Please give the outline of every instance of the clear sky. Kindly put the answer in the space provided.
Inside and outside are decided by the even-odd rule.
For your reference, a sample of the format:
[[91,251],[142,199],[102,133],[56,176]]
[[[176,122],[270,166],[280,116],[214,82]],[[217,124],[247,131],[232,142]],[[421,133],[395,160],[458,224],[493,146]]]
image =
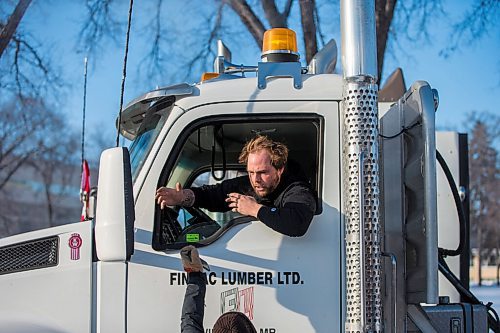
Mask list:
[[[448,25],[451,20],[459,17],[471,1],[444,1],[445,15],[438,20],[434,20],[430,29],[431,37],[429,42],[412,43],[405,41],[392,54],[387,56],[384,71],[385,78],[397,67],[403,67],[407,86],[417,80],[425,80],[439,90],[440,104],[436,119],[438,128],[463,130],[466,114],[474,110],[491,112],[499,114],[500,82],[500,19],[488,35],[471,45],[462,45],[460,49],[446,59],[438,54],[447,44],[449,37]],[[84,16],[84,8],[78,1],[69,1],[53,0],[45,2],[34,2],[27,12],[22,22],[23,28],[37,32],[37,38],[55,53],[55,61],[62,69],[70,85],[65,96],[62,97],[60,106],[70,122],[76,129],[80,130],[82,113],[83,75],[83,54],[78,54],[75,50],[76,39]],[[104,49],[97,63],[93,58],[88,73],[87,115],[89,132],[98,131],[109,134],[109,145],[114,145],[114,135],[113,130],[119,106],[120,87],[122,74],[123,48],[111,44]],[[143,55],[147,37],[133,31],[131,39],[128,74],[125,93],[125,103],[154,87],[146,85],[138,80],[136,68],[138,61]],[[226,42],[233,53],[233,61],[239,63],[255,64],[259,59],[259,53],[253,40],[235,40]],[[341,44],[338,31],[328,36],[337,39],[337,45]],[[135,7],[150,4],[150,2],[135,1]],[[185,22],[182,30],[189,34],[189,22]],[[178,82],[167,81],[157,83],[163,86],[173,84]],[[118,36],[118,40],[125,40],[125,36]],[[128,14],[124,5],[124,18]],[[331,15],[337,19],[339,15]]]

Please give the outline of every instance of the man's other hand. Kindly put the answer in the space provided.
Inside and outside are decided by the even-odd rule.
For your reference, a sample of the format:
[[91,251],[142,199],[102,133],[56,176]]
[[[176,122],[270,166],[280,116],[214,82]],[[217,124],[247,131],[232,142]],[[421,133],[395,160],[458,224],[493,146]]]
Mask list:
[[258,211],[263,206],[256,202],[255,198],[237,193],[230,193],[225,201],[229,203],[229,207],[231,208],[233,212],[237,212],[243,215],[247,215],[252,216],[257,218]]

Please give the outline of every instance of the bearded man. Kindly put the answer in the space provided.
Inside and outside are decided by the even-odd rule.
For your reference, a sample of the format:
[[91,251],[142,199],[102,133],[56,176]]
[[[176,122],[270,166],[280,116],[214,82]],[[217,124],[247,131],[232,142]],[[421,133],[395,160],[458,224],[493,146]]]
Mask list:
[[284,144],[272,140],[265,136],[257,136],[245,144],[239,157],[239,162],[246,165],[248,175],[226,180],[218,184],[183,189],[178,182],[175,189],[165,187],[161,187],[157,190],[155,198],[162,209],[166,206],[194,206],[207,209],[215,212],[224,212],[230,210],[245,215],[253,216],[272,229],[283,234],[296,237],[304,235],[308,229],[316,210],[317,204],[317,199],[309,184],[290,172],[287,167],[288,149]]

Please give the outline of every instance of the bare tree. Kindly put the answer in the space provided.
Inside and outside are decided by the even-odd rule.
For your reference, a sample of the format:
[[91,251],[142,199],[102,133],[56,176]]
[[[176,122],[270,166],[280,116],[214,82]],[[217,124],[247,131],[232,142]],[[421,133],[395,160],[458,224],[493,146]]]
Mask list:
[[14,11],[4,26],[0,26],[1,27],[0,32],[0,58],[15,32],[26,10],[30,4],[32,0],[20,0],[16,6]]
[[[9,225],[21,221],[28,223],[26,219],[29,215],[27,211],[14,206],[22,205],[15,196],[21,196],[34,204],[47,208],[48,221],[37,221],[52,226],[57,222],[54,214],[57,204],[54,200],[58,197],[63,197],[68,186],[78,187],[79,181],[78,174],[74,172],[78,167],[77,157],[78,149],[76,133],[67,125],[64,117],[40,99],[14,99],[7,103],[0,106],[0,196],[2,194],[0,214],[0,238],[15,231],[27,231]],[[29,186],[22,190],[17,190],[12,181],[20,171],[22,173],[21,179],[27,183],[41,181],[44,198],[37,199],[37,193],[25,193],[33,190]],[[8,192],[13,189],[22,193],[15,194]],[[37,227],[30,224],[28,229]],[[75,221],[79,212],[75,212]],[[35,172],[28,171],[31,167]]]
[[[40,177],[43,183],[47,212],[49,226],[55,226],[54,206],[58,203],[54,201],[56,197],[63,195],[71,183],[77,183],[78,179],[73,177],[75,168],[78,164],[77,160],[78,142],[75,134],[70,131],[65,131],[64,139],[62,141],[59,132],[47,133],[51,135],[50,141],[55,143],[42,152],[38,152],[26,163],[33,168]],[[63,118],[54,118],[52,125],[61,128],[68,128],[64,123]]]
[[[172,37],[179,35],[174,26],[166,26],[170,20],[162,20],[160,15],[168,9],[163,0],[156,0],[152,8],[148,8],[147,16],[152,18],[145,24],[134,21],[143,36],[152,36],[149,49],[145,54],[142,65],[147,67],[146,76],[155,78],[164,75],[165,68],[170,66],[167,60],[175,58],[178,46],[172,46],[184,42],[185,46],[180,48],[190,51],[189,60],[185,62],[188,69],[184,71],[185,75],[191,74],[193,69],[208,68],[214,54],[214,39],[233,33],[239,19],[240,23],[252,37],[257,48],[261,48],[263,34],[268,28],[287,27],[290,19],[301,22],[302,45],[305,52],[305,59],[308,63],[318,50],[318,40],[324,43],[323,22],[331,21],[332,13],[318,10],[324,5],[329,3],[331,10],[338,10],[339,1],[315,0],[285,0],[281,1],[271,0],[252,1],[242,0],[217,0],[206,2],[201,7],[199,3],[186,4],[179,16],[191,19],[194,14],[205,11],[206,20],[200,20],[199,28],[193,27],[194,33],[188,39],[196,39],[197,42],[189,43],[184,36],[178,38]],[[407,1],[387,0],[376,0],[377,53],[379,82],[382,75],[385,57],[391,49],[398,46],[401,39],[407,39],[413,41],[430,41],[430,23],[435,19],[445,15],[441,0],[411,0]],[[87,2],[88,15],[80,34],[81,47],[93,50],[105,40],[115,39],[116,33],[125,22],[116,20],[118,8],[124,13],[123,3],[113,0],[100,1],[94,0]],[[454,25],[452,31],[454,36],[466,31],[473,38],[480,38],[494,23],[493,17],[498,14],[499,2],[494,0],[475,0],[470,11],[465,15],[464,19]],[[458,44],[452,40],[448,53],[456,49]],[[198,42],[202,38],[206,38],[203,43]],[[173,74],[178,77],[178,71]]]
[[454,23],[450,39],[451,41],[449,45],[444,48],[441,54],[447,57],[453,52],[457,50],[461,45],[468,44],[473,44],[490,31],[490,27],[497,24],[498,17],[500,10],[500,1],[496,0],[483,0],[481,1],[475,0],[471,7],[463,16],[459,21]]
[[50,59],[50,52],[45,51],[35,37],[36,33],[31,33],[19,28],[24,14],[30,5],[31,0],[19,0],[11,13],[11,4],[8,0],[0,2],[0,88],[3,97],[7,96],[7,92],[16,95],[19,99],[51,95],[55,93],[63,87],[63,83],[59,71],[52,63]]
[[16,171],[29,159],[38,151],[42,151],[46,149],[46,142],[40,132],[48,124],[48,119],[45,115],[45,108],[42,102],[37,100],[14,100],[0,107],[0,191]]
[[[172,4],[163,0],[136,3],[136,9],[142,9],[142,13],[134,17],[149,18],[140,22],[136,18],[133,22],[142,38],[150,38],[144,49],[144,55],[137,69],[141,79],[162,84],[167,74],[178,77],[181,71],[186,78],[194,72],[205,70],[211,64],[215,48],[215,39],[233,34],[236,26],[243,27],[253,38],[258,49],[262,46],[262,35],[266,29],[276,27],[288,27],[290,20],[301,23],[302,48],[305,52],[304,59],[309,62],[325,39],[324,27],[330,23],[333,11],[338,11],[338,1],[328,0],[264,0],[258,1],[236,0],[214,0],[210,2],[185,2],[174,15],[190,22],[199,22],[198,27],[191,23],[190,28],[194,32],[187,39],[178,23],[172,24],[166,13]],[[0,89],[16,93],[19,97],[44,95],[48,92],[56,91],[63,88],[61,76],[50,60],[50,52],[44,52],[35,38],[36,34],[21,30],[17,26],[22,27],[22,14],[32,0],[13,0],[0,2],[0,25],[2,36],[0,45],[6,44],[0,63]],[[400,39],[419,40],[429,40],[430,22],[444,14],[441,0],[376,0],[377,49],[379,82],[383,72],[385,56],[395,47],[399,47]],[[110,42],[120,45],[123,41],[123,33],[126,22],[126,2],[114,0],[89,0],[84,3],[87,15],[77,40],[78,49],[85,54],[94,54]],[[452,27],[451,43],[442,50],[445,56],[456,50],[463,40],[471,42],[479,38],[493,27],[500,8],[498,0],[474,0],[469,11]],[[327,3],[329,11],[323,10]]]
[[120,42],[117,38],[122,35],[124,22],[117,19],[121,16],[116,14],[117,8],[121,3],[113,0],[88,0],[85,4],[88,16],[79,34],[77,46],[80,52],[92,54],[98,51],[101,46],[110,42],[117,44]]
[[[62,146],[66,146],[71,132],[64,124],[65,123],[61,115],[45,105],[44,101],[33,99],[24,99],[22,100],[13,100],[6,104],[0,106],[0,191],[5,186],[15,172],[25,163],[30,160],[34,160],[35,157],[58,150]],[[62,129],[66,129],[63,136],[60,134]]]
[[472,124],[469,148],[470,198],[471,230],[478,250],[479,262],[479,282],[481,285],[481,265],[484,254],[489,252],[493,249],[500,249],[500,237],[498,233],[500,221],[500,174],[498,152],[495,147],[498,142],[500,131],[500,117],[492,114],[481,114],[475,113],[470,116],[468,123]]
[[[54,216],[53,193],[54,183],[57,183],[57,188],[62,189],[71,181],[64,167],[72,154],[69,150],[72,133],[65,125],[64,118],[47,105],[48,100],[62,90],[63,82],[58,70],[51,61],[53,53],[49,52],[37,40],[36,33],[23,28],[22,19],[32,0],[0,1],[0,195],[2,196],[0,214],[0,237],[35,228],[34,221],[42,226],[44,221],[35,219],[31,221],[28,214],[35,206],[27,210],[19,201],[19,195],[29,200],[31,204],[43,209],[45,201],[48,212],[49,226],[53,225]],[[36,184],[38,176],[45,189],[45,200],[36,201],[40,197],[35,193],[13,193],[19,186],[15,185],[20,181],[24,184]],[[37,172],[28,171],[29,166],[33,166]],[[61,136],[61,130],[65,130],[65,135]],[[16,176],[18,181],[11,182]],[[32,6],[30,10],[37,9]]]

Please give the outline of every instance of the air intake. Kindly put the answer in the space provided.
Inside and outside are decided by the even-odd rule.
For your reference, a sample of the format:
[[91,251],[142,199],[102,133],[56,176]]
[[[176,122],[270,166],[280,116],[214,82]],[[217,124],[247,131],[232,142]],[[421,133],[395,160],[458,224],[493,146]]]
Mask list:
[[3,247],[0,248],[0,275],[35,269],[57,266],[58,262],[58,258],[59,236],[54,236],[52,237],[46,238],[20,243]]

